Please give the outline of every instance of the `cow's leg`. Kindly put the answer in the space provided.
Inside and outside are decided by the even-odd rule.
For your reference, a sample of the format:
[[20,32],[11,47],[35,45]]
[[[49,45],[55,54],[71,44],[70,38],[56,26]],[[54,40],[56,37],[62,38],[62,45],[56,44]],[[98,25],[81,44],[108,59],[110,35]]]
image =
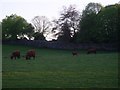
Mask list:
[[93,52],[96,54],[96,51]]
[[26,60],[30,59],[29,58],[29,56],[26,56]]
[[91,53],[89,52],[88,50],[87,54]]
[[35,59],[35,56],[32,57]]
[[9,57],[12,59],[13,59],[13,56]]
[[19,59],[20,59],[20,55],[16,57],[18,58]]

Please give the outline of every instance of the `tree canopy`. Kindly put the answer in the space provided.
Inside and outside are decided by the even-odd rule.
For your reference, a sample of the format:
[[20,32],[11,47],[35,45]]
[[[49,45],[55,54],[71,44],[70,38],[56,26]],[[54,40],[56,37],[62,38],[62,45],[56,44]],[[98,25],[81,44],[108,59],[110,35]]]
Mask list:
[[[101,5],[94,3],[89,3],[91,4],[87,4],[89,5],[85,7],[87,8],[83,11],[82,16],[80,23],[80,31],[77,37],[77,41],[79,42],[83,42],[90,43],[90,42],[95,43],[109,43],[107,42],[113,43],[117,42],[118,36],[117,34],[118,32],[117,24],[119,19],[118,16],[118,6],[120,6],[120,5],[116,4],[115,5],[111,5],[104,7],[101,6]],[[94,11],[99,10],[96,12]],[[96,6],[97,5],[99,6]]]
[[59,26],[60,30],[61,33],[57,33],[59,34],[58,40],[65,41],[65,42],[69,42],[73,40],[73,38],[78,30],[79,30],[78,26],[80,17],[79,13],[76,9],[75,6],[71,5],[67,8],[68,7],[63,7],[63,10],[60,15],[61,15],[57,22],[58,26]]
[[116,5],[110,5],[108,6],[107,6],[101,10],[99,14],[97,16],[97,20],[98,26],[97,24],[98,29],[99,33],[98,31],[99,41],[104,42],[117,42],[118,36],[118,30],[117,26],[119,18],[118,20],[118,6]]
[[34,28],[35,33],[34,36],[36,40],[42,40],[46,38],[44,37],[48,37],[47,36],[51,31],[51,23],[46,16],[36,16],[32,19],[32,23],[35,29]]
[[[25,33],[26,35],[28,31],[27,31],[29,27],[29,26],[32,27],[31,25],[30,26],[28,22],[27,24],[27,21],[23,18],[20,16],[15,15],[17,14],[13,14],[9,16],[6,16],[6,18],[2,20],[2,39],[4,40],[8,39],[11,40],[15,40],[22,36],[24,36]],[[30,32],[34,29],[32,28],[31,31],[28,32]]]
[[35,16],[32,20],[32,24],[27,22],[24,18],[15,14],[9,15],[11,16],[7,16],[0,22],[0,26],[2,23],[2,39],[5,40],[10,40],[23,39],[27,37],[27,39],[32,40],[30,39],[34,38],[34,40],[45,40],[46,38],[47,37],[52,36],[59,41],[77,43],[75,42],[82,43],[114,43],[118,42],[119,31],[120,27],[120,4],[109,5],[104,7],[101,4],[97,3],[88,3],[88,4],[85,8],[81,13],[78,11],[74,5],[70,5],[69,7],[64,6],[62,12],[61,10],[60,17],[57,19],[53,20],[53,22],[50,22],[48,18],[45,16]]

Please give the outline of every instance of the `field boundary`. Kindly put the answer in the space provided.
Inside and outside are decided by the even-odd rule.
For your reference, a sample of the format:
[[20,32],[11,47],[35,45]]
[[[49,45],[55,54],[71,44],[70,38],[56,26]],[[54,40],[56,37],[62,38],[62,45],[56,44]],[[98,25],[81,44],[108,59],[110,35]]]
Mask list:
[[50,41],[52,42],[37,40],[13,40],[15,41],[10,40],[8,41],[2,41],[2,44],[19,45],[31,46],[36,47],[45,48],[60,49],[72,49],[70,50],[75,49],[81,49],[85,50],[89,48],[93,47],[99,50],[105,50],[114,51],[118,51],[118,45],[117,44],[105,43],[98,44],[94,43],[80,43],[76,44],[74,43],[70,43],[55,41]]

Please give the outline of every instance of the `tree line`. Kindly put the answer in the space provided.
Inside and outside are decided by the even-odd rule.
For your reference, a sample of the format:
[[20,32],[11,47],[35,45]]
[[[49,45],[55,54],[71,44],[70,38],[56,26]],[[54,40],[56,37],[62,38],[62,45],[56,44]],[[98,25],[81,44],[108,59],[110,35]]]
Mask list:
[[24,18],[15,14],[13,14],[4,18],[1,23],[2,25],[2,40],[15,40],[19,39],[38,40],[44,40],[50,35],[55,38],[52,40],[57,41],[67,42],[76,43],[114,43],[118,42],[118,39],[120,27],[119,28],[120,22],[120,4],[109,5],[104,7],[101,4],[97,3],[89,3],[81,13],[78,11],[74,5],[69,5],[71,6],[67,7],[64,6],[62,12],[61,10],[60,16],[59,18],[52,21],[48,21],[50,20],[45,16],[36,16],[32,19],[32,23],[28,23]]

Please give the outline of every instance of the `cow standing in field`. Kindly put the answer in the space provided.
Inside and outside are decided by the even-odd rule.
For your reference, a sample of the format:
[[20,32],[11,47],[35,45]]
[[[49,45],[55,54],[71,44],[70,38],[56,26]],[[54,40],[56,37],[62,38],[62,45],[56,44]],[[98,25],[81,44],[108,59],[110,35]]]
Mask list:
[[75,51],[73,51],[72,54],[73,56],[77,56],[79,54]]
[[20,51],[18,50],[14,51],[13,51],[11,55],[11,59],[21,58],[20,57]]
[[93,53],[96,54],[96,48],[91,48],[87,50],[87,54]]
[[31,59],[32,56],[35,60],[35,50],[29,50],[26,54],[26,60]]
[[75,47],[72,52],[73,57],[74,56],[77,56],[78,54],[77,50],[76,49]]

